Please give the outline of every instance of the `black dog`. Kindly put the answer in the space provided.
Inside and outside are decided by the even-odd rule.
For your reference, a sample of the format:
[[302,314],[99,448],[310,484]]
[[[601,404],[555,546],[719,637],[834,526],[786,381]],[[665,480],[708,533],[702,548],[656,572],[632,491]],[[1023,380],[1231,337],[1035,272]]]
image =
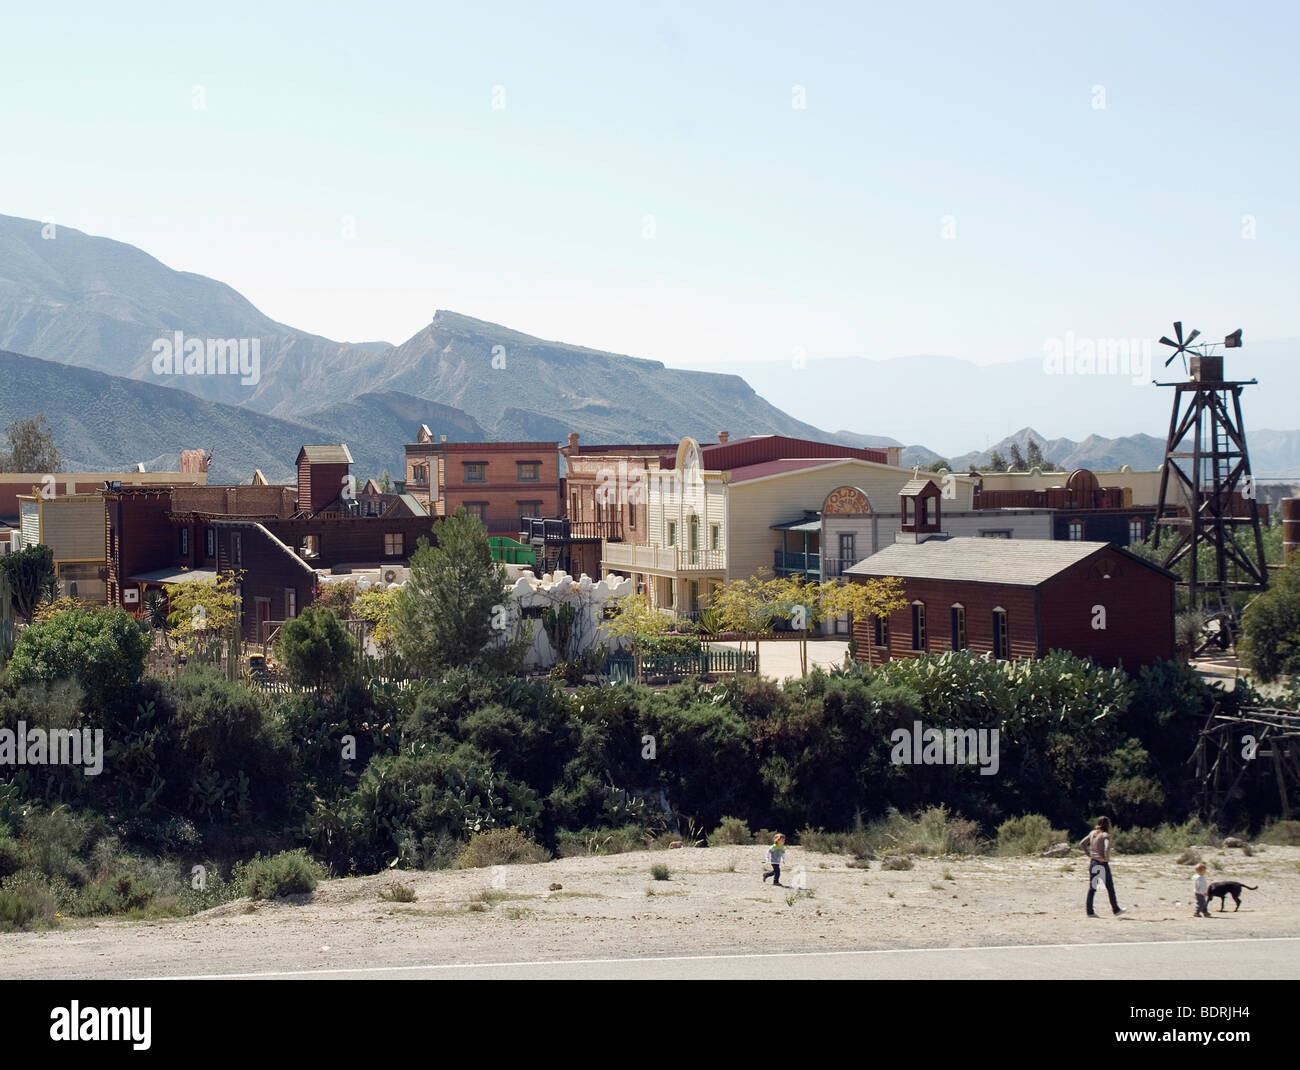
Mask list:
[[1207,902],[1216,897],[1220,898],[1221,903],[1220,912],[1224,911],[1226,907],[1226,897],[1231,895],[1236,905],[1234,910],[1239,910],[1241,899],[1242,888],[1257,890],[1257,886],[1251,886],[1233,881],[1219,881],[1209,885],[1207,896]]

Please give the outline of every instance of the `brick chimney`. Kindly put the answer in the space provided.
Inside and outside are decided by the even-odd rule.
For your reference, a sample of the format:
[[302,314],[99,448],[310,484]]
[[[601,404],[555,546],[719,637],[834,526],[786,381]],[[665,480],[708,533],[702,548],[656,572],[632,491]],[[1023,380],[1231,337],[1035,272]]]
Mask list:
[[729,431],[724,430],[717,433],[717,439],[719,444],[726,444],[729,440]]
[[568,449],[573,450],[577,450],[580,436],[578,433],[569,433],[568,438]]

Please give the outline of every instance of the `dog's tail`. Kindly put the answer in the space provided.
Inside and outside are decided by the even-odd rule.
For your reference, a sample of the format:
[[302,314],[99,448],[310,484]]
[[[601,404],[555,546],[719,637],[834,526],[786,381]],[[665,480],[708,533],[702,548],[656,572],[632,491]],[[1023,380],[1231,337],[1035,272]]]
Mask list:
[[1258,890],[1258,886],[1254,886],[1246,885],[1243,882],[1242,887],[1251,890]]

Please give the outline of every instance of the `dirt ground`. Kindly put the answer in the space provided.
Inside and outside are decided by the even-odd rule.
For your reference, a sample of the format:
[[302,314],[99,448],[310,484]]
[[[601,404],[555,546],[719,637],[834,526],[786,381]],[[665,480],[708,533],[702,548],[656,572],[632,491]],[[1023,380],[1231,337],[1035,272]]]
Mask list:
[[[1215,900],[1212,920],[1193,919],[1189,898],[1192,870],[1169,854],[1118,857],[1112,865],[1121,905],[1134,908],[1124,917],[1085,918],[1086,866],[1081,853],[1066,859],[974,857],[920,858],[906,871],[851,868],[846,857],[789,849],[784,877],[807,886],[804,894],[763,883],[761,845],[643,852],[486,869],[395,873],[322,882],[312,897],[266,902],[237,901],[193,917],[155,921],[63,921],[57,930],[0,935],[0,978],[124,978],[201,976],[453,963],[781,952],[1300,936],[1300,847],[1267,847],[1248,858],[1240,850],[1202,849],[1212,879],[1239,879],[1260,888],[1245,892],[1241,911],[1220,913]],[[413,903],[384,902],[379,893],[400,881],[415,890]],[[1214,948],[1194,953],[1204,969],[1212,971]],[[652,880],[650,866],[666,863],[670,879]]]

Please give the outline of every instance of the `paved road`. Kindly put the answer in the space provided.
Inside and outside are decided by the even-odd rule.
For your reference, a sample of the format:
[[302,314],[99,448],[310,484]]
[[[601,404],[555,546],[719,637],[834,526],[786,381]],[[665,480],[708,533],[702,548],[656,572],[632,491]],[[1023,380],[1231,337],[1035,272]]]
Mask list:
[[550,961],[412,965],[396,967],[358,963],[354,966],[267,973],[190,975],[196,978],[413,979],[436,977],[470,979],[782,979],[1187,979],[1193,958],[1199,970],[1220,979],[1300,979],[1300,937],[1211,939],[1082,944],[683,956],[609,959],[559,959]]

